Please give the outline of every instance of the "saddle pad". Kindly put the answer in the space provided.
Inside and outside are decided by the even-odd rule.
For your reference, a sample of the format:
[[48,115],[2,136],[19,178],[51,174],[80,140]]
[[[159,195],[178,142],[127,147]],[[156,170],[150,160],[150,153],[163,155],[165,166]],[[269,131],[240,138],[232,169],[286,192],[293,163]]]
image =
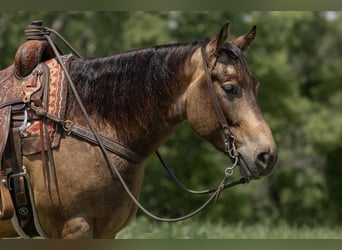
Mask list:
[[[49,69],[49,88],[48,107],[47,109],[48,113],[61,119],[65,118],[66,105],[67,97],[67,81],[64,73],[60,65],[56,59],[52,59],[45,62]],[[35,120],[30,125],[25,128],[23,135],[23,154],[27,155],[36,153],[40,151],[40,121]],[[51,147],[54,148],[58,146],[61,138],[62,128],[56,123],[50,120],[49,119],[47,123],[48,127],[48,131],[51,143]],[[62,60],[67,62],[68,56],[64,56]]]

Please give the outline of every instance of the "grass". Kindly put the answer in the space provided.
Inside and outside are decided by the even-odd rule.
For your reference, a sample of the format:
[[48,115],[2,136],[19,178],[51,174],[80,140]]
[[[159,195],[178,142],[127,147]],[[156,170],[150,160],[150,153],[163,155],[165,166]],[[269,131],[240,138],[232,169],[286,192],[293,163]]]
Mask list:
[[292,227],[284,223],[279,225],[266,225],[258,224],[254,225],[232,224],[226,225],[222,223],[214,223],[209,221],[205,222],[194,220],[189,220],[184,222],[172,223],[157,223],[145,217],[138,217],[133,220],[130,225],[123,230],[117,235],[117,239],[342,239],[342,227],[338,228],[330,228],[326,226],[308,227],[309,226]]

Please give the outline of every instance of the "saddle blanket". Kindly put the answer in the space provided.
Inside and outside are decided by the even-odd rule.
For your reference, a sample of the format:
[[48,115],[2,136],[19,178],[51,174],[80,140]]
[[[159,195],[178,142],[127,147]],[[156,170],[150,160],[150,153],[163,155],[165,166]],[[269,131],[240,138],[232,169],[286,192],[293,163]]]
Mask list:
[[[49,114],[61,119],[65,118],[67,95],[67,81],[64,73],[61,66],[55,58],[49,60],[45,62],[49,69],[49,90],[48,105],[47,110]],[[39,152],[40,150],[40,141],[41,123],[38,119],[28,123],[28,125],[25,129],[22,134],[23,144],[23,154],[27,155]],[[54,148],[58,146],[61,138],[62,128],[56,123],[48,119],[47,123],[49,136],[50,137],[51,147]],[[67,58],[65,55],[62,60],[65,62]]]

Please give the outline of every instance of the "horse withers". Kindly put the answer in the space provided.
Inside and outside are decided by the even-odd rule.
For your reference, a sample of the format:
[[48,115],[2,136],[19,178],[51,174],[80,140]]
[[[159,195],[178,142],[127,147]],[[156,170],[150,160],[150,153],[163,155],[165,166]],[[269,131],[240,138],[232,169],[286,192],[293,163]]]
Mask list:
[[[256,27],[247,33],[227,43],[228,23],[225,23],[217,35],[208,41],[163,45],[115,54],[107,57],[89,59],[73,58],[69,63],[69,73],[85,108],[97,131],[104,137],[117,141],[131,152],[146,157],[155,151],[172,133],[181,122],[187,120],[195,133],[212,144],[220,151],[227,154],[227,133],[234,141],[233,152],[229,152],[228,156],[237,157],[241,175],[249,179],[257,179],[270,174],[277,159],[277,149],[270,129],[262,114],[257,102],[257,91],[260,84],[248,68],[244,54],[256,36]],[[26,155],[22,160],[30,179],[38,221],[47,238],[114,238],[117,233],[127,225],[136,212],[137,206],[127,194],[116,174],[111,171],[98,146],[93,143],[64,131],[58,147],[53,149],[54,177],[47,180],[42,171],[42,153]],[[143,180],[145,161],[127,159],[119,154],[109,153],[109,160],[113,163],[134,196],[138,198]],[[87,128],[88,122],[85,118],[75,95],[69,91],[66,106],[66,120]],[[8,221],[0,221],[0,237],[8,237],[17,235]],[[208,74],[212,85],[208,87]],[[46,188],[48,180],[50,189]]]

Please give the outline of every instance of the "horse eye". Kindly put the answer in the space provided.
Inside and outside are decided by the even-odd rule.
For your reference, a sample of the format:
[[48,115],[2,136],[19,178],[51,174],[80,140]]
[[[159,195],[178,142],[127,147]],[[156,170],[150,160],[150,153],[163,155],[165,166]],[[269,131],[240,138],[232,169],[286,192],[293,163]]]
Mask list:
[[224,83],[222,86],[222,87],[227,94],[236,94],[237,92],[237,87],[235,86],[236,85],[230,82],[226,82],[228,83]]

